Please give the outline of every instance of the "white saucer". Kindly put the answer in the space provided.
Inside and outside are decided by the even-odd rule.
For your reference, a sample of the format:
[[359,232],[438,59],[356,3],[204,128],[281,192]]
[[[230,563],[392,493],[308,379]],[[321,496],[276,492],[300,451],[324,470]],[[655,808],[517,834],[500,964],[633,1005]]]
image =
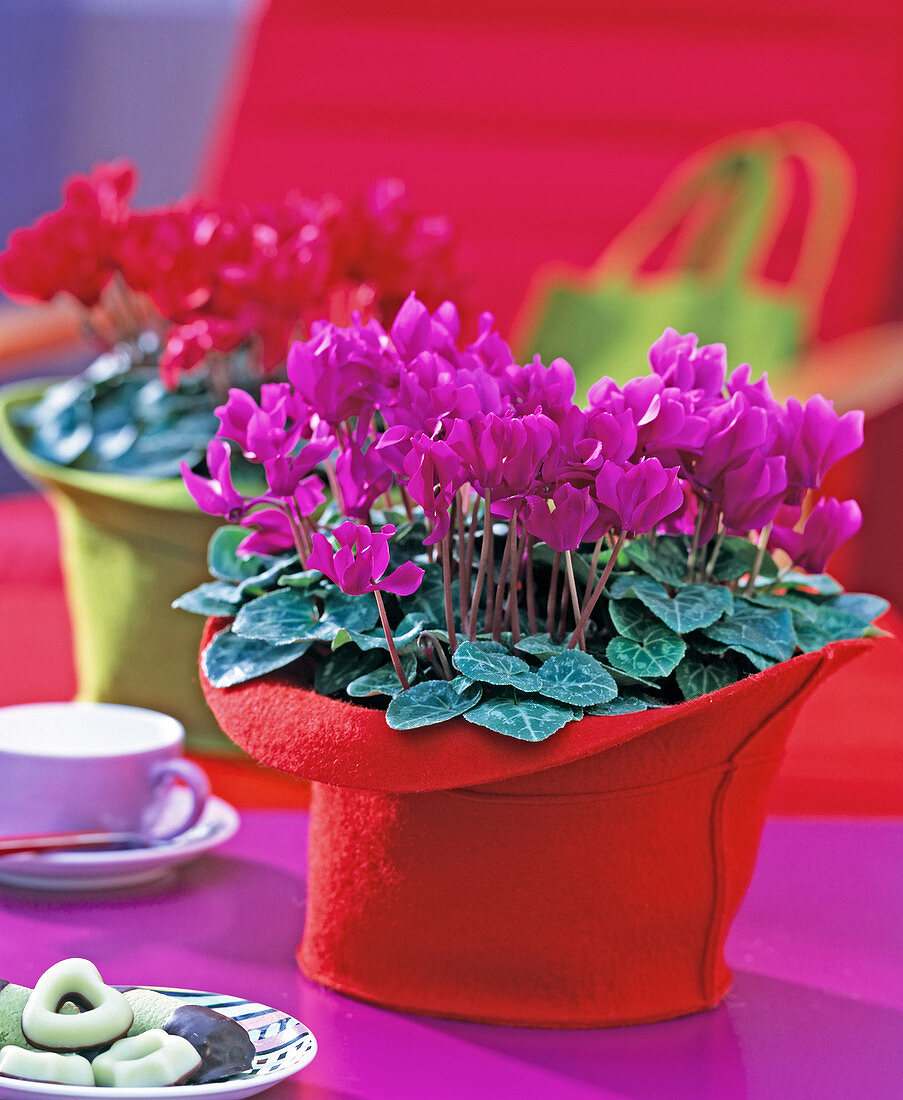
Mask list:
[[57,1085],[0,1077],[0,1097],[21,1097],[33,1100],[129,1100],[202,1100],[237,1100],[254,1095],[291,1076],[307,1065],[316,1054],[317,1046],[314,1036],[303,1024],[284,1012],[236,997],[166,988],[153,991],[206,1006],[222,1014],[239,1020],[254,1042],[256,1053],[251,1070],[223,1081],[204,1084],[162,1087],[132,1088]]
[[79,891],[131,886],[146,883],[166,874],[174,867],[188,861],[228,840],[237,830],[240,818],[237,811],[222,799],[212,796],[208,801],[201,818],[195,826],[174,839],[149,848],[105,851],[63,852],[0,856],[0,885],[46,890]]

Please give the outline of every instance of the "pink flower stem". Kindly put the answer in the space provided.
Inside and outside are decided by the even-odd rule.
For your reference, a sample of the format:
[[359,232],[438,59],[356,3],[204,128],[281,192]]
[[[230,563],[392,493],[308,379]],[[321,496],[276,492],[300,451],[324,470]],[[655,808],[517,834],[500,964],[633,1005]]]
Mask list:
[[110,284],[110,288],[118,300],[122,315],[127,319],[130,335],[135,341],[140,334],[142,327],[141,321],[135,306],[135,299],[129,290],[121,272],[117,270],[113,274]]
[[496,596],[495,557],[495,540],[491,510],[491,492],[487,487],[484,511],[483,546],[487,548],[485,581],[486,595],[484,617],[484,632],[489,633],[491,629],[491,624],[493,620]]
[[504,594],[506,577],[513,552],[512,547],[512,540],[517,541],[514,533],[515,527],[513,521],[509,526],[499,570],[499,578],[496,590],[496,597],[493,611],[492,628],[493,640],[500,641],[504,604]]
[[[518,596],[519,581],[524,555],[524,544],[527,537],[526,533],[523,541],[519,541],[515,535],[514,550],[510,559],[510,576],[507,601],[505,611],[504,628],[510,628],[512,633],[512,639],[515,644],[520,641],[520,630]],[[512,519],[512,523],[515,524],[516,514]]]
[[450,545],[452,537],[451,526],[445,537],[441,541],[441,550],[443,581],[446,627],[448,635],[450,653],[454,654],[457,647],[457,640],[455,631],[452,592],[451,564]]
[[552,570],[546,610],[546,632],[549,634],[550,638],[554,636],[555,616],[555,610],[557,599],[557,591],[561,556],[560,552],[555,552],[553,559]]
[[418,644],[421,650],[426,657],[439,679],[450,679],[436,657],[436,652],[439,647],[432,634],[425,632],[418,637]]
[[584,593],[584,602],[590,597],[595,581],[598,568],[598,564],[604,542],[604,536],[598,539],[594,546],[589,573]]
[[117,333],[120,340],[132,340],[135,334],[131,330],[131,326],[127,314],[123,312],[121,302],[116,290],[115,279],[111,279],[104,288],[101,299],[102,307]]
[[748,592],[754,591],[755,583],[762,565],[766,551],[767,544],[773,524],[769,523],[760,532],[757,547],[757,552],[746,584],[744,590]]
[[459,589],[459,601],[460,617],[462,625],[467,621],[470,609],[469,597],[470,593],[470,577],[468,571],[470,564],[467,558],[465,535],[465,520],[464,516],[465,508],[463,498],[460,494],[456,499],[455,506],[457,532],[456,547],[458,567]]
[[[579,622],[580,614],[580,603],[578,597],[571,550],[567,550],[565,553],[566,568],[571,600],[574,610],[575,619]],[[574,632],[577,636],[579,645],[582,652],[586,649],[583,631],[579,626]]]
[[563,640],[568,611],[570,603],[570,590],[566,584],[562,586],[562,596],[555,640],[559,643]]
[[[454,674],[449,664],[439,639],[430,631],[423,631],[418,638],[418,643],[426,654],[428,659],[442,679],[450,681],[454,678]],[[427,645],[422,644],[425,638]]]
[[534,635],[538,633],[538,625],[536,611],[536,592],[535,579],[533,571],[533,554],[534,536],[526,535],[526,555],[525,576],[526,598],[528,618],[530,632]]
[[[490,540],[486,535],[486,521],[484,518],[484,534],[480,560],[471,603],[470,616],[468,627],[468,637],[472,642],[476,636],[476,622],[484,580],[486,575],[487,563],[490,551]],[[488,517],[489,511],[490,493],[487,489],[484,511],[484,515]]]
[[705,580],[710,580],[713,576],[719,554],[726,535],[726,529],[722,525],[716,536],[710,556],[704,572]]
[[304,531],[301,525],[294,514],[290,503],[283,510],[288,520],[292,533],[293,539],[302,567],[311,551],[311,547]]
[[583,632],[595,606],[601,596],[607,581],[613,569],[626,537],[626,532],[621,530],[612,549],[611,555],[589,600],[585,602],[584,606],[568,644],[568,648],[572,649],[576,646],[579,636]]
[[79,307],[85,311],[88,327],[95,335],[102,348],[107,351],[118,343],[117,327],[105,305],[100,303],[89,309],[78,302]]
[[406,516],[409,522],[413,521],[414,517],[412,502],[404,486],[400,484],[398,486]]
[[699,509],[695,526],[688,558],[685,581],[689,582],[693,580],[698,552],[702,527],[708,506],[704,504]]
[[331,493],[339,509],[340,514],[344,515],[344,503],[341,491],[338,483],[334,464],[331,457],[326,459],[324,464]]
[[407,690],[411,686],[404,673],[394,641],[381,594],[378,589],[374,589],[374,593],[378,607],[381,622],[388,645],[390,658],[403,690]]
[[468,615],[472,605],[473,566],[475,550],[475,538],[480,499],[478,495],[474,492],[468,527],[466,553],[465,557],[466,563],[466,582]]

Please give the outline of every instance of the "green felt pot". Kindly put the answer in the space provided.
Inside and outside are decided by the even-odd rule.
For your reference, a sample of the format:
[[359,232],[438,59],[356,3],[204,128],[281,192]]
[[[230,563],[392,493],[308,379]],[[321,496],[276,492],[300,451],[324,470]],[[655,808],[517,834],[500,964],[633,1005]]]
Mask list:
[[173,599],[208,579],[205,547],[220,521],[199,511],[178,479],[145,479],[66,468],[35,456],[27,447],[14,422],[16,411],[36,402],[54,379],[8,385],[0,389],[0,445],[16,468],[48,496],[58,519],[66,592],[72,626],[79,699],[142,706],[173,715],[185,725],[187,743],[192,750],[234,752],[234,747],[221,733],[206,704],[198,682],[197,659],[203,619],[171,608]]

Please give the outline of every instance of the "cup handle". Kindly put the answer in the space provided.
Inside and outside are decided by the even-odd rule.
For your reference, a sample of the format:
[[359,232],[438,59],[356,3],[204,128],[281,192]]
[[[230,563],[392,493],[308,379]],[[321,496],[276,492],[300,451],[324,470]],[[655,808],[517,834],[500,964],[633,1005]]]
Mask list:
[[184,781],[192,796],[191,806],[184,820],[164,833],[154,833],[154,840],[169,840],[183,833],[195,825],[202,815],[211,791],[209,779],[203,769],[193,762],[183,758],[175,758],[162,763],[157,770],[155,778],[155,785],[159,785],[171,778],[178,778]]

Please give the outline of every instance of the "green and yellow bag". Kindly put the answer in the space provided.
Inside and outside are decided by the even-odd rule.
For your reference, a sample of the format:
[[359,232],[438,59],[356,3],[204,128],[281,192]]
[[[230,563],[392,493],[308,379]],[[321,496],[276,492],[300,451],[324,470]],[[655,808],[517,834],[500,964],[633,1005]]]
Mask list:
[[[808,346],[817,325],[821,305],[850,218],[853,168],[841,147],[823,131],[803,123],[790,124],[731,136],[692,155],[665,183],[647,208],[610,243],[589,271],[555,263],[537,272],[515,328],[515,343],[525,360],[538,352],[546,363],[559,355],[574,365],[579,389],[605,373],[622,382],[632,375],[666,325],[697,334],[702,342],[723,342],[730,348],[732,362],[751,361],[756,371],[786,372]],[[781,235],[794,189],[793,161],[802,166],[807,182],[807,213],[793,273],[785,283],[763,278],[759,272]],[[667,252],[667,262],[656,271],[647,270],[650,258],[659,258]]]

